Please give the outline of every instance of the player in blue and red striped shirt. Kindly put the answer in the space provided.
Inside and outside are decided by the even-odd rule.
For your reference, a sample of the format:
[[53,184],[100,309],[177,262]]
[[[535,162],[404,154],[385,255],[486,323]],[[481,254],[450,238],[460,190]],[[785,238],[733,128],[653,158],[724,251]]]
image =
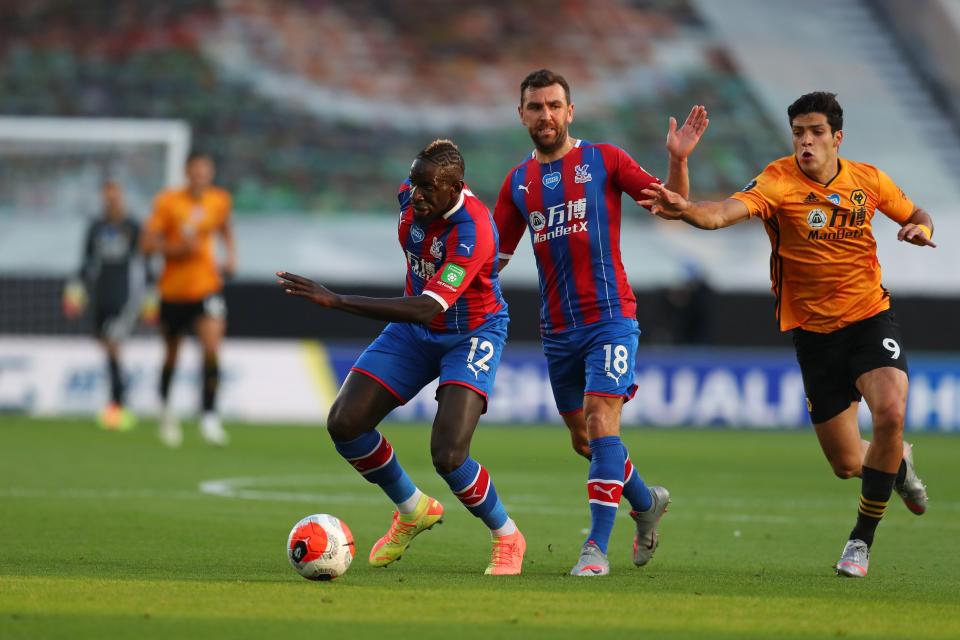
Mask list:
[[[609,144],[592,143],[570,137],[567,130],[575,113],[566,79],[544,68],[530,74],[522,81],[519,114],[536,147],[529,159],[512,169],[502,185],[494,218],[501,235],[500,268],[506,265],[528,227],[537,265],[541,298],[540,329],[555,401],[571,433],[574,449],[591,460],[587,486],[593,526],[572,574],[587,576],[609,574],[606,550],[621,495],[629,500],[637,530],[634,542],[634,563],[640,567],[649,561],[657,545],[657,524],[669,502],[669,494],[664,487],[647,487],[634,468],[619,435],[622,404],[635,394],[634,367],[639,334],[636,318],[636,301],[622,264],[620,244],[621,196],[624,191],[637,200],[645,187],[660,181],[645,171],[624,150]],[[689,191],[686,161],[708,124],[706,109],[696,105],[680,129],[671,117],[666,146],[670,155],[668,186],[682,194]]]
[[390,529],[373,547],[368,558],[372,566],[385,566],[399,559],[413,538],[442,519],[443,507],[438,501],[422,493],[405,473],[388,441],[375,428],[391,411],[416,395],[426,384],[439,377],[438,406],[430,441],[434,466],[466,508],[492,529],[493,549],[487,575],[519,575],[526,542],[499,499],[488,471],[468,455],[470,443],[493,383],[507,333],[507,306],[501,295],[498,272],[498,235],[489,209],[464,185],[464,162],[457,146],[447,140],[436,140],[419,153],[398,195],[400,204],[399,239],[407,264],[406,288],[402,298],[372,298],[337,294],[301,276],[280,271],[280,284],[288,294],[304,297],[322,306],[391,322],[362,354],[347,377],[331,409],[326,426],[338,452],[369,481],[379,485],[397,507]]
[[[441,306],[443,312],[435,316],[426,326],[432,332],[462,334],[475,330],[493,320],[507,318],[507,305],[501,294],[497,260],[488,257],[497,255],[498,235],[488,208],[464,185],[455,206],[439,218],[426,222],[419,220],[412,197],[414,191],[410,178],[401,185],[398,195],[401,211],[398,234],[408,265],[404,296],[428,295]],[[453,286],[455,280],[463,280],[463,286]],[[443,260],[449,254],[450,261]]]

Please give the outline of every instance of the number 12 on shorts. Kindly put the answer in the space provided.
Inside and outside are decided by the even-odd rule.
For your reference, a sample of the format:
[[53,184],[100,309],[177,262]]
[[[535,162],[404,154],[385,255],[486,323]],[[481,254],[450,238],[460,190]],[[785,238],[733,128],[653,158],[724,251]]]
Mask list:
[[[488,340],[481,340],[476,337],[470,337],[471,347],[466,359],[468,367],[475,372],[480,370],[485,371],[489,371],[490,367],[486,363],[494,356],[495,352],[493,344]],[[483,354],[475,361],[474,359],[477,354],[478,348]]]

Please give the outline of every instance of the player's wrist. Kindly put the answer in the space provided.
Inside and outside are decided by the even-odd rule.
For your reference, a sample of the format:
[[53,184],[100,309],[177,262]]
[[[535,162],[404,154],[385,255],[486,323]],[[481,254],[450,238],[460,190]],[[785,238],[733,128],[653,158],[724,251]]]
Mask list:
[[316,295],[314,299],[316,303],[327,308],[334,309],[344,310],[347,308],[346,297],[343,295],[330,292],[330,295]]
[[176,259],[181,259],[189,257],[193,252],[193,246],[188,241],[180,241],[182,242],[172,244],[167,246],[165,252],[168,257]]

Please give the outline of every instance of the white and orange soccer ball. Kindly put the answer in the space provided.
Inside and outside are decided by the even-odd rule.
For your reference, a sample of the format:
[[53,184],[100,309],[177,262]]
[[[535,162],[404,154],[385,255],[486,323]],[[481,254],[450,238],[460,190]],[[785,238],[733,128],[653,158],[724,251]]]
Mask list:
[[294,525],[288,537],[287,550],[289,560],[294,569],[305,578],[312,580],[332,580],[342,575],[348,570],[354,555],[354,541],[352,533],[346,524],[338,518],[327,514],[313,514],[302,519]]

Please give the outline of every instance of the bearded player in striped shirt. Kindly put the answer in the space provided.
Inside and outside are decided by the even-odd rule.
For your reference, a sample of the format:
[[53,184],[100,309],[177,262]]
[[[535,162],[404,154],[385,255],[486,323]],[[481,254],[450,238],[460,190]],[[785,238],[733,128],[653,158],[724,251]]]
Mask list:
[[488,208],[464,185],[464,161],[457,146],[448,140],[436,140],[418,154],[398,195],[400,203],[399,239],[408,267],[403,298],[374,298],[337,294],[295,273],[279,272],[280,284],[287,294],[303,297],[319,305],[391,323],[355,362],[332,407],[326,426],[338,452],[370,482],[378,485],[397,506],[389,531],[375,543],[368,558],[372,566],[386,566],[399,559],[415,536],[442,521],[443,505],[417,488],[400,464],[389,442],[375,428],[391,411],[415,396],[426,384],[439,377],[438,408],[432,429],[431,450],[434,467],[464,506],[490,528],[494,546],[486,575],[515,575],[521,572],[526,542],[499,499],[488,471],[468,454],[472,436],[486,408],[507,333],[507,306],[500,292],[497,261],[498,235]]
[[[572,576],[608,575],[607,547],[621,496],[629,501],[636,526],[633,559],[637,567],[648,563],[658,543],[657,525],[669,502],[669,492],[661,486],[648,487],[634,468],[620,437],[620,418],[623,404],[635,394],[634,365],[640,330],[636,319],[636,300],[621,262],[620,241],[621,194],[641,195],[644,188],[660,181],[642,169],[626,152],[612,145],[592,143],[570,137],[567,130],[574,114],[568,82],[561,76],[543,68],[528,75],[521,84],[519,115],[536,147],[530,157],[510,171],[502,185],[494,217],[501,236],[500,268],[506,265],[528,227],[539,274],[541,297],[541,336],[557,408],[570,431],[574,450],[591,460],[587,484],[592,526]],[[680,129],[671,117],[666,146],[670,156],[668,187],[685,195],[689,189],[686,161],[708,125],[705,107],[695,106]]]

